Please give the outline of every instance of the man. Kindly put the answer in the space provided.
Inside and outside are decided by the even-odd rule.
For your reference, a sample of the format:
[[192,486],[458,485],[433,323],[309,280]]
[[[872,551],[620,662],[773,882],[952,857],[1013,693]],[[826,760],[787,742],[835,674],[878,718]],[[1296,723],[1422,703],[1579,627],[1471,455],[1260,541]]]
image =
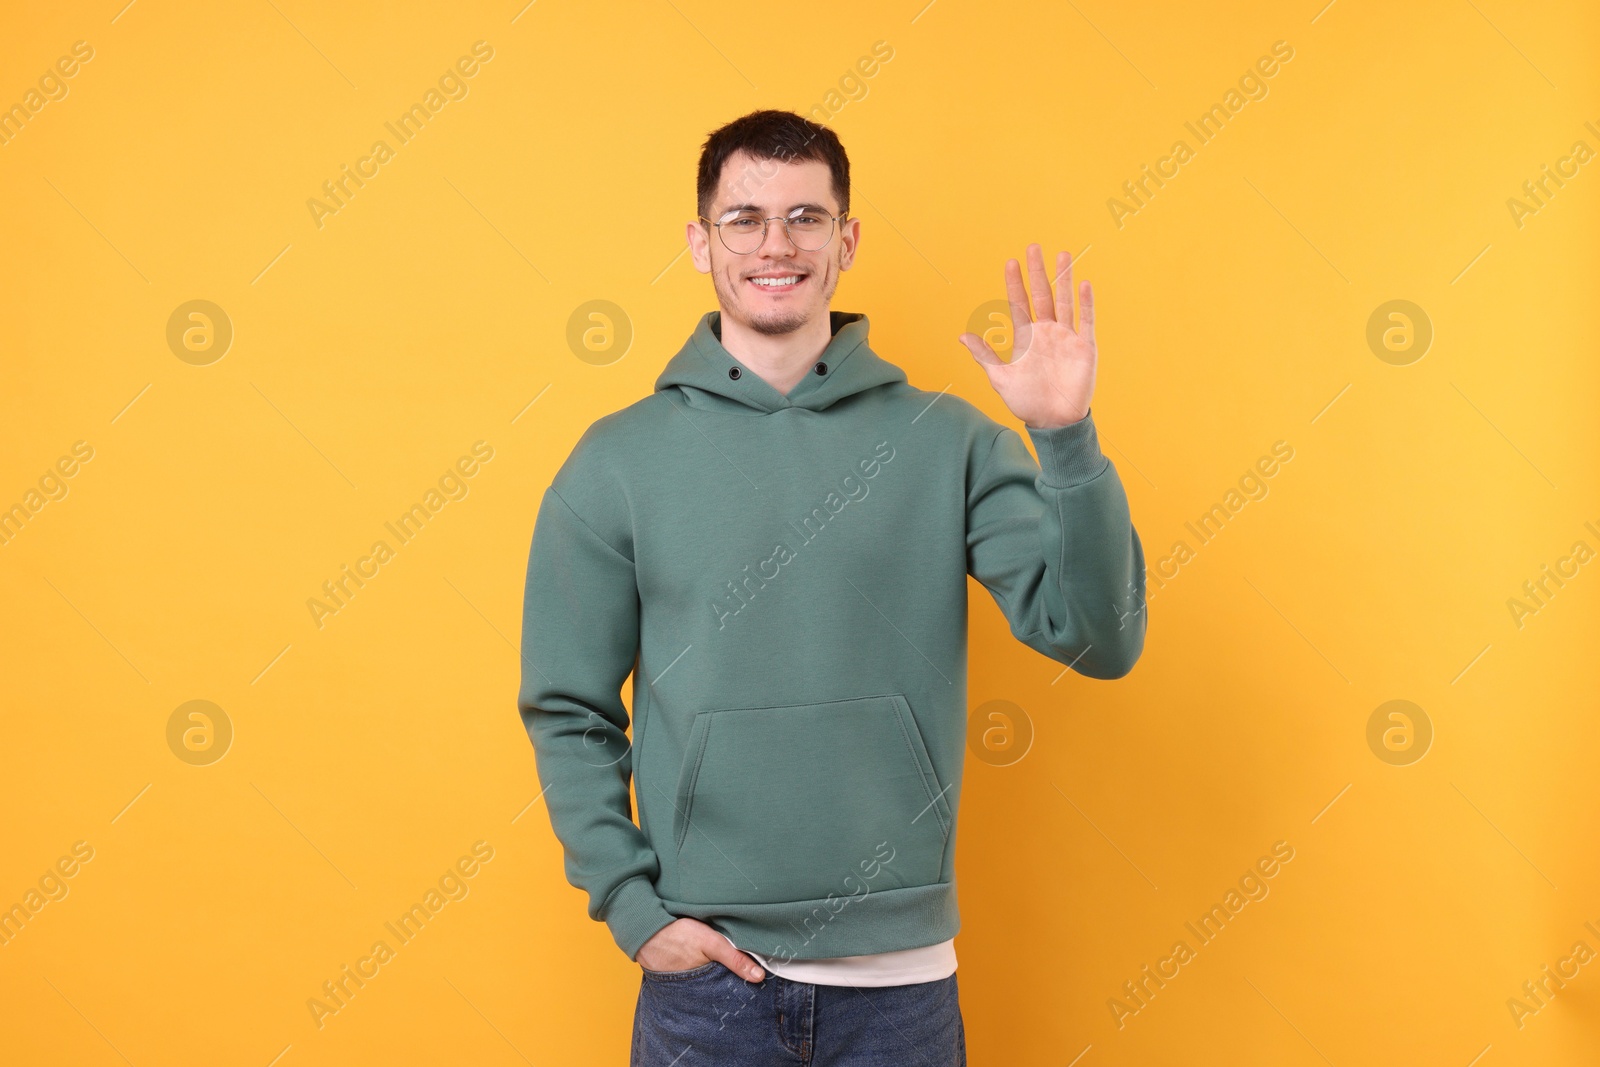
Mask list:
[[[642,968],[632,1053],[633,1065],[965,1063],[965,1043],[956,987],[954,849],[966,720],[967,574],[991,591],[1019,641],[1091,678],[1127,675],[1145,643],[1144,558],[1117,472],[1100,450],[1089,408],[1096,369],[1091,288],[1084,282],[1076,326],[1070,255],[1059,254],[1055,297],[1039,245],[1028,247],[1031,302],[1016,260],[1004,272],[1017,335],[1010,364],[972,333],[959,336],[1035,443],[1037,464],[1018,434],[954,395],[919,390],[867,345],[867,317],[828,310],[841,273],[854,264],[861,222],[849,216],[849,160],[833,131],[786,111],[756,111],[712,133],[699,159],[698,218],[686,228],[694,266],[712,278],[720,311],[705,314],[644,399],[592,423],[554,477],[539,510],[526,579],[520,707],[569,881],[589,894],[589,913]],[[632,744],[621,684],[633,674]]]

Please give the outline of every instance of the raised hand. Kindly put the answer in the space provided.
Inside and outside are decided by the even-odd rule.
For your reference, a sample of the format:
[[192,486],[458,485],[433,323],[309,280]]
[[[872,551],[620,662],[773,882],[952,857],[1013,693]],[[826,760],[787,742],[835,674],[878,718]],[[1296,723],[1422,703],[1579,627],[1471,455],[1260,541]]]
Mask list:
[[1075,328],[1071,253],[1058,252],[1056,275],[1060,296],[1054,297],[1039,243],[1029,244],[1026,252],[1032,291],[1031,304],[1017,259],[1006,261],[1005,280],[1014,332],[1012,361],[1005,363],[979,335],[963,332],[958,339],[969,349],[1010,411],[1028,426],[1041,429],[1058,428],[1081,420],[1088,412],[1094,388],[1097,357],[1094,336],[1094,310],[1091,284],[1084,280],[1079,293],[1081,312],[1079,324]]

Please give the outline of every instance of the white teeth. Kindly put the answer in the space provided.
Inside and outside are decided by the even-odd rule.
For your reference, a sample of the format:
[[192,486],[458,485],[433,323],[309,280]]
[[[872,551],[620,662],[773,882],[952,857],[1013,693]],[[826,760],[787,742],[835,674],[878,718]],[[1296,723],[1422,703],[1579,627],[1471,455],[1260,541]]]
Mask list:
[[784,287],[796,284],[800,280],[801,276],[792,276],[784,278],[768,278],[760,277],[749,279],[759,285],[766,287]]

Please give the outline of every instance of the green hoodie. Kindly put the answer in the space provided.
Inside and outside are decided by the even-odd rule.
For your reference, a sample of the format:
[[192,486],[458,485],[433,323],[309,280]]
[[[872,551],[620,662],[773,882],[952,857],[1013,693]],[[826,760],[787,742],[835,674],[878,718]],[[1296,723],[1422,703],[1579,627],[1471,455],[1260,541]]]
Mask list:
[[[1060,429],[1027,429],[1040,459],[1032,459],[1019,434],[955,395],[922,391],[868,347],[865,315],[830,312],[833,335],[813,371],[784,396],[721,346],[719,312],[707,313],[657,380],[653,394],[592,423],[554,476],[538,511],[526,578],[519,705],[554,830],[564,847],[566,875],[631,960],[655,932],[682,915],[705,921],[747,949],[784,960],[860,955],[936,944],[956,935],[955,831],[966,739],[968,573],[993,594],[1019,641],[1093,679],[1125,676],[1144,649],[1145,560],[1117,471],[1100,450],[1091,415]],[[621,685],[633,673],[632,745]],[[633,822],[630,776],[640,811]]]

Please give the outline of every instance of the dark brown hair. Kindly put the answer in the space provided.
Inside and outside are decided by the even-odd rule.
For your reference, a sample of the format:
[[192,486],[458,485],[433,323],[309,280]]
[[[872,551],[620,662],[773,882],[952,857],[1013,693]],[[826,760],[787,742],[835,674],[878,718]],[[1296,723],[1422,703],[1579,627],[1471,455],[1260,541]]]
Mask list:
[[849,164],[847,155],[837,135],[830,129],[793,112],[767,109],[755,111],[734,120],[711,133],[705,142],[700,156],[697,181],[697,211],[702,216],[708,216],[726,162],[735,153],[742,150],[758,161],[778,160],[781,164],[809,160],[825,163],[829,167],[833,194],[838,199],[840,214],[849,214]]

